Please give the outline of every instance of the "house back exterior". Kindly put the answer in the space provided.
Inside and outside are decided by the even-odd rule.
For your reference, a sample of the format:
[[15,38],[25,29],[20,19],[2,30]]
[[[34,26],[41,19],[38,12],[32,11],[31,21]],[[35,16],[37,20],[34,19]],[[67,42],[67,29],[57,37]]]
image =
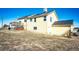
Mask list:
[[58,21],[58,18],[55,12],[56,11],[52,11],[52,12],[40,14],[38,15],[34,15],[22,18],[19,18],[18,21],[21,22],[21,23],[24,27],[25,30],[35,32],[46,34],[50,34],[52,31],[52,24],[56,21]]
[[[64,22],[60,21],[62,23],[60,24],[58,24],[59,22],[58,19],[57,15],[55,11],[56,10],[49,12],[45,12],[41,14],[39,14],[28,16],[23,17],[19,18],[18,17],[18,22],[22,23],[20,24],[23,25],[24,29],[27,31],[29,31],[39,33],[45,34],[56,35],[60,36],[65,34],[66,33],[70,33],[68,31],[73,29],[70,28],[74,25],[73,24],[71,20],[67,21],[65,21],[66,23],[64,24],[62,24]],[[58,23],[56,24],[54,24],[56,22]],[[71,23],[68,23],[69,22],[71,21]],[[54,26],[53,27],[53,25],[54,25]],[[57,25],[58,25],[58,26],[57,27]],[[62,25],[63,25],[63,26],[62,27]]]

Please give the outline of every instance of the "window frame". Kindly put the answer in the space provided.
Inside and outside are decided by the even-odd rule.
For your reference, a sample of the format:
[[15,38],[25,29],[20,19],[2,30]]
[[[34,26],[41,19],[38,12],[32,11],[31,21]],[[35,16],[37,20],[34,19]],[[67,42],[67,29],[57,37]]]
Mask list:
[[34,26],[33,29],[36,30],[37,30],[37,26]]
[[52,22],[52,17],[50,17],[50,22]]
[[24,20],[24,22],[27,22],[27,20]]
[[36,22],[36,18],[34,18],[34,22]]
[[32,22],[32,18],[30,18],[30,22]]
[[18,22],[21,23],[21,21]]
[[46,16],[44,16],[44,21],[47,21]]

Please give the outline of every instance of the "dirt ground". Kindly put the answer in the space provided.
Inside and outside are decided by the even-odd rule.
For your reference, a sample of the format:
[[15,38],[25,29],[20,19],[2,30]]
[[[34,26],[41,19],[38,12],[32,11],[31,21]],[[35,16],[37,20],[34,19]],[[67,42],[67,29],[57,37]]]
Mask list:
[[0,51],[79,51],[79,37],[77,36],[78,37],[72,36],[72,38],[63,37],[51,36],[42,34],[38,34],[30,32],[24,31],[16,31],[10,30],[12,31],[5,30],[1,31],[0,32]]

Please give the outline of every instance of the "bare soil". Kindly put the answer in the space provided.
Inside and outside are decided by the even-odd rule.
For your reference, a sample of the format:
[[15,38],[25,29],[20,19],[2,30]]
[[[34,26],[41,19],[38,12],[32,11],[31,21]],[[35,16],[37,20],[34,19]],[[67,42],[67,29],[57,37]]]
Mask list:
[[52,36],[41,34],[34,33],[25,31],[18,31],[10,30],[12,31],[4,30],[2,31],[0,31],[0,51],[79,51],[79,37],[77,36],[78,37],[72,36],[72,38],[62,37]]

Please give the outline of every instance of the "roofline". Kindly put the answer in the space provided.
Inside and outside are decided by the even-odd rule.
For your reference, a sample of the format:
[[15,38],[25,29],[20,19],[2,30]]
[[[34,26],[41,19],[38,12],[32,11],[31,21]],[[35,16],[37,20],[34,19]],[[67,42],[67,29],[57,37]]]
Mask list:
[[[27,18],[29,19],[30,18],[34,18],[43,17],[43,14],[45,13],[38,15],[35,16],[37,17],[33,16],[35,17],[31,17],[34,15],[26,16],[16,19],[19,20]],[[44,16],[46,16],[52,13],[55,13],[56,17],[58,18],[56,13],[54,9],[53,11],[49,12]],[[42,15],[42,16],[41,17],[41,15]]]
[[51,25],[54,27],[69,27],[73,26],[73,24],[69,25],[71,24],[68,24],[64,25]]
[[71,25],[75,25],[73,23],[73,19],[69,19],[71,20],[67,20],[55,21],[57,22],[61,22],[66,21],[64,22],[68,21],[72,21],[72,23],[68,24],[51,24],[54,26],[62,26],[66,25],[64,26]]

